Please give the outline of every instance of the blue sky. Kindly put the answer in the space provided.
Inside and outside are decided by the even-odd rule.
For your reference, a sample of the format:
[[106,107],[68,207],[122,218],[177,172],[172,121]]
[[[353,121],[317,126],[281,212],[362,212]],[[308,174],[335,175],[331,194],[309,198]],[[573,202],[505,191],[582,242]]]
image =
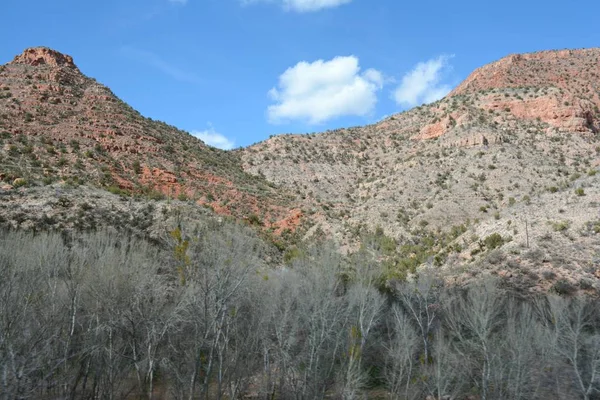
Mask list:
[[83,73],[110,87],[116,94],[146,116],[163,121],[196,134],[209,143],[221,147],[246,146],[279,133],[303,133],[372,123],[385,116],[440,97],[466,77],[473,69],[511,53],[553,49],[592,47],[600,45],[600,31],[594,18],[600,14],[600,2],[581,0],[575,5],[549,0],[506,0],[499,2],[466,1],[325,0],[3,0],[0,9],[3,22],[0,26],[0,63],[8,62],[25,48],[43,45],[71,55]]

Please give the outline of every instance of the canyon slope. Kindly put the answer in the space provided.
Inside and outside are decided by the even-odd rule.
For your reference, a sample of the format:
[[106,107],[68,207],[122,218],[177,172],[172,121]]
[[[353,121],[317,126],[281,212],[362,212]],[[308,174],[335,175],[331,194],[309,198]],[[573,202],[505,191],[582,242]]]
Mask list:
[[[373,125],[306,135],[280,135],[239,151],[245,170],[291,190],[313,206],[306,212],[311,222],[306,238],[320,231],[352,249],[364,231],[379,231],[403,244],[419,243],[423,231],[453,232],[452,237],[436,249],[444,254],[442,263],[448,266],[467,265],[496,245],[485,246],[485,237],[500,238],[510,259],[493,268],[503,275],[518,275],[520,281],[533,280],[536,287],[545,286],[537,279],[543,274],[554,279],[577,280],[583,275],[593,280],[599,269],[600,193],[597,171],[600,161],[600,48],[541,52],[509,56],[478,69],[442,100],[391,116]],[[408,250],[404,257],[417,256]]]
[[[14,228],[30,227],[42,221],[68,221],[73,208],[81,209],[96,198],[106,214],[135,209],[135,219],[156,228],[160,213],[144,204],[124,207],[123,199],[167,199],[169,209],[184,203],[187,211],[199,206],[203,213],[229,216],[255,225],[277,237],[286,236],[288,244],[332,239],[345,253],[367,246],[389,262],[389,279],[411,275],[418,268],[433,266],[453,272],[458,281],[484,273],[497,274],[528,290],[587,290],[597,286],[600,275],[600,104],[600,49],[548,51],[509,56],[476,70],[444,99],[388,117],[373,125],[302,135],[278,135],[249,147],[228,152],[211,148],[187,133],[159,121],[144,118],[105,87],[81,73],[70,57],[46,48],[30,48],[0,69],[0,178],[4,185],[0,191],[0,221]],[[87,189],[67,195],[68,207],[55,192],[64,187],[74,188],[83,184]],[[28,214],[42,215],[34,224]],[[95,194],[94,190],[108,190],[114,194]],[[102,221],[90,220],[87,228]]]
[[5,182],[4,189],[42,182],[47,185],[58,182],[74,185],[87,184],[124,195],[138,195],[157,199],[166,198],[190,201],[212,209],[219,214],[252,221],[277,231],[294,225],[299,210],[295,210],[293,197],[261,178],[245,173],[236,155],[208,146],[189,134],[162,122],[143,117],[104,86],[81,73],[71,57],[44,47],[29,48],[0,68],[0,178]]

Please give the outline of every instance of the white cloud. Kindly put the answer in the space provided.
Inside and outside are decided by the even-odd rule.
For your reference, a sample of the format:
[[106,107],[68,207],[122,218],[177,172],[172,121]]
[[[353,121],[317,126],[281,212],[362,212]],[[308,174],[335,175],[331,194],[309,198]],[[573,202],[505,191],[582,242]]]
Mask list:
[[379,87],[377,88],[382,88],[384,83],[384,79],[383,75],[380,71],[373,69],[370,69],[366,70],[364,74],[363,73],[364,78],[374,83]]
[[215,131],[215,130],[209,123],[209,128],[203,131],[192,131],[191,134],[197,138],[203,141],[205,144],[225,150],[229,150],[235,148],[235,141],[230,139],[223,135]]
[[310,12],[317,11],[328,8],[332,8],[349,3],[353,0],[241,0],[243,4],[249,4],[261,2],[276,3],[280,4],[284,9],[297,12]]
[[268,118],[271,123],[283,122],[287,120],[305,120],[312,124],[320,123],[336,117],[349,115],[362,116],[370,114],[373,110],[377,101],[376,93],[383,86],[383,75],[378,71],[370,68],[360,75],[359,59],[353,55],[346,57],[337,57],[328,61],[319,60],[311,63],[303,61],[288,69],[279,77],[278,88],[272,88],[269,92],[269,97],[277,103],[269,106],[267,112]]
[[398,105],[411,107],[425,103],[430,103],[440,99],[450,92],[451,86],[440,82],[444,71],[449,67],[448,63],[451,56],[447,56],[443,55],[425,62],[418,63],[413,70],[404,75],[400,84],[393,93],[393,97]]

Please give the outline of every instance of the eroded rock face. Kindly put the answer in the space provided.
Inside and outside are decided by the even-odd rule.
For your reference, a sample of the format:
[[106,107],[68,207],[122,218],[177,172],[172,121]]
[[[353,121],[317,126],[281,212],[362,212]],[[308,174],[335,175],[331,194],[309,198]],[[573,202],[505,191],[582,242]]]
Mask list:
[[73,57],[45,47],[34,47],[26,49],[22,54],[15,57],[15,59],[11,62],[14,64],[25,64],[33,66],[46,65],[53,67],[67,67],[76,69],[77,68],[73,61]]
[[[254,214],[261,219],[262,226],[267,227],[271,221],[285,223],[289,218],[290,201],[283,191],[272,187],[263,179],[244,173],[238,159],[231,154],[207,146],[197,138],[164,123],[145,118],[114,95],[111,90],[85,75],[76,67],[72,57],[44,47],[28,48],[0,69],[0,159],[12,168],[0,171],[0,182],[13,183],[14,178],[21,178],[23,168],[29,169],[31,181],[76,181],[117,190],[183,199],[203,204],[221,214],[242,218]],[[286,199],[286,205],[280,205],[281,199]]]
[[446,133],[452,126],[451,118],[448,116],[441,120],[430,124],[425,125],[419,132],[420,133],[412,138],[422,140],[431,139],[439,137]]
[[480,104],[483,108],[490,110],[507,110],[518,118],[542,121],[562,131],[579,132],[598,132],[600,125],[599,111],[600,103],[600,49],[549,51],[519,55],[512,55],[477,69],[462,83],[450,93],[449,97],[458,96],[481,95]]

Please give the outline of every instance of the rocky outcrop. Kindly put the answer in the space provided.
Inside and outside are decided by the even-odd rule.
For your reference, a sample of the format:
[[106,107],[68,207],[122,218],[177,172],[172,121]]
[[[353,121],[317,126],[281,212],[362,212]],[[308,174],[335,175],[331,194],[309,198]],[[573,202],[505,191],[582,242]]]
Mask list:
[[45,47],[34,47],[26,49],[22,54],[15,57],[12,63],[15,64],[25,64],[35,66],[46,65],[52,67],[66,67],[75,69],[77,68],[73,61],[73,57]]
[[600,49],[548,51],[519,55],[512,55],[475,70],[468,78],[451,92],[448,97],[465,96],[478,96],[482,107],[489,110],[507,110],[518,118],[542,121],[560,130],[574,132],[597,132],[600,126]]

